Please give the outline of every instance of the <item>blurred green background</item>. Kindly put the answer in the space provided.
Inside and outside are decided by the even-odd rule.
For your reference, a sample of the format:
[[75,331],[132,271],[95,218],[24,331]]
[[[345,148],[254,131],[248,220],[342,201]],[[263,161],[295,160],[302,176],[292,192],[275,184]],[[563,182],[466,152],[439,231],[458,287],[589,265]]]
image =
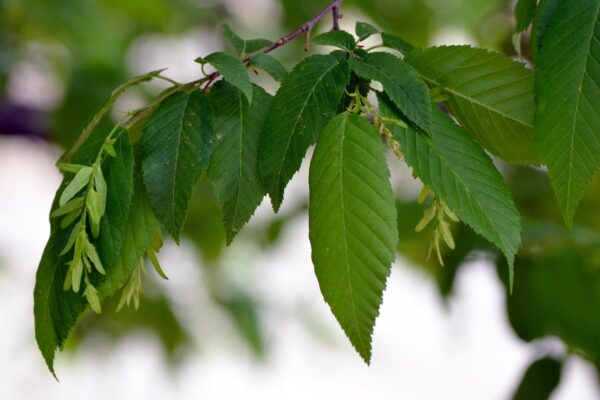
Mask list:
[[[165,66],[172,66],[165,74],[186,81],[199,77],[192,59],[224,46],[220,35],[222,23],[228,23],[243,36],[277,38],[301,25],[328,2],[320,0],[245,1],[239,0],[77,0],[0,0],[0,134],[46,141],[65,149],[77,136],[83,125],[115,87],[135,74]],[[525,222],[524,243],[517,260],[514,294],[506,297],[506,313],[516,336],[540,348],[538,360],[534,360],[520,382],[514,382],[514,399],[546,399],[561,379],[561,366],[573,353],[600,369],[600,218],[600,182],[596,180],[580,208],[573,231],[563,227],[548,180],[542,170],[499,164],[509,183]],[[420,46],[442,43],[465,42],[515,55],[512,46],[514,1],[503,0],[345,0],[343,7],[343,28],[359,17]],[[257,359],[268,357],[269,345],[261,310],[273,306],[262,302],[260,294],[244,284],[246,272],[228,266],[232,256],[225,253],[224,234],[212,188],[204,179],[197,188],[186,231],[188,242],[196,250],[203,279],[194,282],[229,323],[223,326],[240,336]],[[76,353],[85,337],[97,334],[118,340],[132,330],[147,329],[155,333],[174,366],[186,357],[186,350],[200,333],[187,330],[184,311],[176,313],[172,298],[163,293],[164,284],[148,277],[140,310],[86,316],[78,326],[67,349]],[[462,266],[474,261],[497,263],[497,277],[506,288],[506,267],[497,252],[463,225],[456,226],[457,250],[445,254],[446,268],[425,260],[429,242],[427,234],[415,235],[413,230],[423,210],[412,195],[399,196],[398,205],[401,233],[400,252],[412,267],[423,270],[436,282],[441,299],[451,302],[456,275]],[[306,215],[306,192],[279,215],[259,218],[240,238],[239,255],[267,252],[277,246],[288,223]],[[132,91],[118,104],[111,117],[115,118],[148,100],[162,88],[153,84]],[[302,56],[302,39],[273,53],[289,68]],[[563,342],[562,351],[547,351],[537,342],[550,336]],[[185,59],[187,64],[173,65],[174,60]],[[329,29],[328,18],[319,27]],[[307,322],[307,329],[319,330]]]

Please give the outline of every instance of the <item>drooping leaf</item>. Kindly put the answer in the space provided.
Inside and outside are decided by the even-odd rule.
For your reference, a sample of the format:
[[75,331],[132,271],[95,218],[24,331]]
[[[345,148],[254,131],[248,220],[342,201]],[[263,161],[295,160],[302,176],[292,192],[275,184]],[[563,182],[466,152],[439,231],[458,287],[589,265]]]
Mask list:
[[384,46],[398,51],[405,55],[406,55],[410,52],[415,49],[415,47],[400,37],[391,34],[385,33],[380,34],[382,38],[382,42]]
[[133,198],[124,230],[121,251],[114,263],[107,268],[107,277],[97,289],[101,298],[105,298],[114,295],[128,280],[134,268],[139,262],[148,248],[150,247],[156,235],[160,233],[160,223],[154,214],[143,183],[141,173],[135,179],[135,188]]
[[405,61],[410,64],[434,87],[440,87],[449,98],[446,104],[464,128],[476,138],[478,142],[491,152],[507,161],[522,164],[539,164],[533,133],[534,96],[533,91],[533,73],[521,64],[508,58],[504,55],[466,46],[445,46],[425,49],[418,49],[408,54]]
[[265,53],[259,52],[250,57],[250,61],[251,65],[264,71],[277,81],[281,81],[287,74],[287,70],[278,60],[271,56]]
[[251,103],[253,89],[247,69],[240,59],[222,52],[216,52],[205,57],[205,60],[211,64],[217,71],[219,71],[225,80],[242,91]]
[[517,389],[512,397],[512,400],[545,400],[550,399],[553,392],[558,386],[560,382],[563,362],[561,360],[551,357],[544,357],[531,363],[525,372],[521,381]]
[[521,32],[525,31],[529,26],[533,20],[536,9],[537,4],[537,0],[519,0],[516,5],[515,11],[516,25],[516,31]]
[[114,145],[116,157],[106,157],[102,166],[102,175],[106,183],[106,208],[101,223],[97,242],[98,250],[104,265],[112,265],[120,254],[124,231],[126,225],[133,194],[134,159],[132,146],[126,129],[119,129],[114,136],[117,140]]
[[373,35],[380,33],[379,29],[368,23],[357,21],[355,27],[355,32],[359,39],[359,41],[362,41],[368,38]]
[[431,102],[426,85],[414,69],[395,56],[389,53],[377,52],[368,54],[363,61],[359,61],[354,58],[350,58],[350,66],[355,73],[362,78],[379,81],[390,98],[409,120],[427,133],[431,126]]
[[[515,262],[519,272],[519,277],[515,282],[515,289],[512,295],[506,295],[507,314],[512,327],[520,339],[530,342],[549,337],[559,338],[570,349],[578,349],[596,365],[600,364],[600,320],[596,317],[600,302],[600,273],[596,259],[598,255],[597,235],[592,245],[574,247],[572,243],[578,241],[572,232],[567,242],[557,242],[569,245],[558,248],[554,245],[542,246],[543,251],[534,255],[519,256]],[[503,264],[498,262],[498,268],[502,268]],[[548,234],[547,225],[544,234]]]
[[322,294],[350,341],[364,360],[369,364],[371,356],[371,340],[373,329],[398,240],[395,203],[389,179],[385,148],[376,129],[359,116],[345,112],[333,119],[323,131],[317,143],[310,167],[309,231],[312,250],[312,258]]
[[254,86],[253,100],[250,105],[239,90],[225,82],[219,82],[211,89],[210,98],[215,113],[214,130],[216,138],[213,153],[208,172],[209,178],[213,181],[218,201],[222,212],[228,244],[232,241],[234,237],[250,218],[261,202],[266,193],[262,185],[258,172],[258,152],[259,138],[264,126],[271,104],[271,96],[258,86]]
[[[498,247],[508,259],[512,278],[512,263],[521,241],[521,226],[520,217],[504,180],[485,151],[458,125],[436,107],[434,108],[431,134],[427,135],[409,128],[392,125],[388,126],[400,146],[407,163],[427,186],[446,203],[453,212],[476,232]],[[390,118],[401,118],[387,98],[379,95],[379,102],[382,113]]]
[[[70,290],[64,292],[63,287],[68,268],[67,264],[71,258],[61,254],[69,235],[69,231],[60,228],[59,219],[55,218],[51,220],[51,233],[38,267],[34,292],[34,312],[36,340],[49,369],[55,376],[54,365],[55,350],[63,345],[71,329],[87,306],[87,302],[79,295]],[[57,194],[52,209],[57,209],[59,196],[65,186],[64,182]]]
[[285,186],[298,170],[309,146],[313,144],[327,122],[335,116],[338,105],[349,80],[349,69],[346,61],[338,62],[333,55],[313,55],[300,62],[289,75],[283,80],[280,88],[274,97],[271,109],[259,146],[259,170],[263,183],[271,198],[274,210],[278,210],[282,202]]
[[348,52],[353,51],[356,47],[356,43],[354,38],[351,34],[347,32],[342,30],[336,31],[331,31],[323,33],[313,38],[311,41],[314,44],[324,46],[331,46],[339,48]]
[[201,91],[195,90],[189,92],[180,90],[163,101],[146,124],[141,142],[143,175],[150,201],[157,216],[177,242],[186,217],[189,203],[198,180],[208,165],[212,149],[212,112],[209,100]]
[[549,173],[562,215],[567,225],[571,226],[576,209],[587,187],[600,166],[600,72],[600,0],[582,0],[580,1],[563,1],[558,7],[552,21],[543,37],[538,58],[535,86],[537,107],[535,117],[535,137],[541,158],[548,167]]
[[[88,305],[88,301],[80,295],[71,290],[65,291],[63,287],[69,270],[69,263],[74,258],[63,249],[71,247],[68,242],[72,236],[74,246],[78,235],[72,235],[72,231],[80,231],[77,227],[70,229],[65,229],[64,221],[71,218],[71,224],[81,211],[77,210],[63,218],[51,218],[51,233],[38,268],[34,293],[34,310],[36,341],[50,370],[54,375],[54,356],[57,349],[63,346],[70,332]],[[70,157],[74,165],[90,165],[96,160],[102,149],[110,130],[96,129],[88,135],[86,139],[80,143],[75,151]],[[58,190],[52,207],[53,213],[59,208],[59,201],[69,181],[65,179]],[[127,132],[122,129],[118,137],[128,143]],[[127,151],[118,151],[123,157],[127,158]],[[84,246],[84,242],[80,240],[78,246]],[[116,148],[120,149],[120,143],[118,139]],[[104,162],[117,162],[112,159]],[[76,251],[82,252],[83,248]],[[128,164],[125,159],[123,163]],[[119,190],[128,190],[124,188]]]

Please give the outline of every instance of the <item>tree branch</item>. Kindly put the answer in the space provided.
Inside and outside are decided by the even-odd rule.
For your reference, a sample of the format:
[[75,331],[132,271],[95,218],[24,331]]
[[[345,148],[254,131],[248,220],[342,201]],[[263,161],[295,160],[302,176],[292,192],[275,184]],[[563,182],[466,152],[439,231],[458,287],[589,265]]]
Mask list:
[[[339,19],[341,18],[339,10],[343,0],[334,0],[311,19],[300,27],[295,31],[287,35],[282,37],[278,40],[270,45],[262,49],[261,51],[266,54],[278,48],[283,46],[301,35],[306,34],[305,51],[308,51],[310,42],[310,34],[315,25],[326,15],[331,11],[333,18],[333,30],[339,30]],[[217,70],[198,82],[199,84],[205,83],[204,90],[207,90],[210,85],[221,75]],[[243,62],[247,64],[250,61],[250,57],[245,57]]]

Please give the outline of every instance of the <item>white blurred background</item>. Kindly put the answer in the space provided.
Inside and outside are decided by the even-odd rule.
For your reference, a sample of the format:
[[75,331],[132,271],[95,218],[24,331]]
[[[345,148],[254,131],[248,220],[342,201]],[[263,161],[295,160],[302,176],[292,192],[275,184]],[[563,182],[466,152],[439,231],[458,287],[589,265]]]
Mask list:
[[[321,297],[311,264],[306,219],[301,217],[290,225],[275,250],[266,254],[251,252],[242,259],[237,258],[238,245],[234,244],[228,257],[231,268],[245,269],[248,284],[259,290],[264,305],[269,349],[265,361],[257,361],[235,336],[222,334],[222,325],[228,322],[217,319],[195,280],[202,278],[194,264],[199,262],[191,246],[176,247],[169,243],[159,256],[171,279],[161,285],[175,303],[197,346],[175,369],[169,365],[155,337],[143,332],[133,333],[113,347],[107,345],[102,337],[88,337],[75,354],[58,354],[56,370],[61,383],[56,382],[48,372],[34,341],[32,294],[37,263],[49,232],[47,213],[60,178],[53,166],[60,151],[41,142],[2,138],[0,144],[0,256],[0,398],[5,399],[216,399],[441,399],[507,399],[529,363],[540,354],[517,339],[507,323],[504,307],[504,293],[491,265],[474,263],[462,269],[457,281],[456,296],[445,306],[432,280],[423,273],[402,263],[394,265],[375,330],[373,364],[368,368],[353,350]],[[600,399],[594,369],[575,356],[567,362],[562,381],[552,400]],[[306,175],[304,169],[295,180],[291,192],[302,190]],[[539,348],[561,353],[560,343],[552,341],[540,344]],[[319,337],[306,328],[307,320],[318,325]]]

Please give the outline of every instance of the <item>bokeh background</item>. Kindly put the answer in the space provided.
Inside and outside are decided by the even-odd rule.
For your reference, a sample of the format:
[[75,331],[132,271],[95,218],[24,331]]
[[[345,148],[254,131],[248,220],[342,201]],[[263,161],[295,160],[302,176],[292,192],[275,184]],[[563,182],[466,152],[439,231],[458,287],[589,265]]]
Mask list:
[[[328,2],[324,0],[0,0],[0,399],[338,399],[599,399],[600,351],[600,182],[595,182],[579,212],[574,230],[568,231],[563,227],[544,171],[500,164],[525,220],[524,245],[517,260],[515,294],[507,296],[506,267],[496,251],[463,226],[454,227],[458,250],[445,254],[446,267],[426,261],[429,234],[414,235],[413,230],[424,209],[414,202],[421,188],[407,168],[392,160],[393,184],[397,194],[401,243],[375,331],[373,364],[367,368],[356,355],[322,299],[311,265],[307,228],[307,165],[292,182],[281,214],[274,216],[267,201],[229,249],[224,246],[224,234],[212,189],[205,179],[198,186],[181,248],[168,242],[158,256],[171,280],[163,282],[150,273],[144,279],[145,294],[139,311],[113,312],[114,306],[103,306],[103,315],[85,315],[56,363],[60,384],[51,377],[36,347],[33,330],[32,295],[36,267],[49,231],[47,214],[61,175],[52,167],[65,147],[74,140],[86,121],[116,86],[135,74],[167,67],[166,75],[183,82],[198,79],[200,72],[195,58],[226,47],[220,34],[224,22],[246,37],[277,38],[301,25]],[[341,27],[352,30],[356,19],[371,22],[418,45],[462,43],[513,53],[512,44],[514,0],[345,0]],[[110,118],[119,120],[128,110],[140,106],[164,87],[154,83],[129,91],[114,107]],[[274,53],[288,68],[302,56],[302,39]],[[277,90],[275,82],[258,77],[272,91]],[[325,19],[317,29],[328,30],[331,22]]]

